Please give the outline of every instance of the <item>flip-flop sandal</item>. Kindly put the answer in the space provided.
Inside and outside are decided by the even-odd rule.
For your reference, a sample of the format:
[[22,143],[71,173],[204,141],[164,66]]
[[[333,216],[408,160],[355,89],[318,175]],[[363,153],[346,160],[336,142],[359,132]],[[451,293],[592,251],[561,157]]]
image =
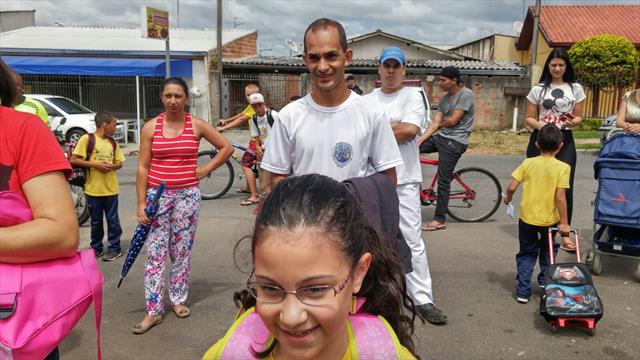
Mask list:
[[242,206],[246,206],[255,205],[260,203],[260,201],[256,201],[248,199],[244,199],[240,204]]
[[138,323],[133,329],[133,333],[136,334],[143,334],[147,332],[153,327],[163,322],[163,317],[161,316],[156,316],[154,321],[145,326],[142,325],[142,323]]
[[422,231],[431,232],[440,230],[444,230],[446,229],[446,225],[438,226],[427,225],[422,227]]
[[248,189],[244,188],[241,188],[237,190],[236,193],[249,193],[249,194],[251,193]]
[[174,307],[173,311],[177,317],[181,318],[185,318],[189,316],[190,316],[190,309],[186,307],[177,311]]
[[575,244],[571,243],[574,246],[568,246],[565,244],[561,245],[560,248],[561,249],[567,252],[571,253],[575,253],[576,251],[576,249]]

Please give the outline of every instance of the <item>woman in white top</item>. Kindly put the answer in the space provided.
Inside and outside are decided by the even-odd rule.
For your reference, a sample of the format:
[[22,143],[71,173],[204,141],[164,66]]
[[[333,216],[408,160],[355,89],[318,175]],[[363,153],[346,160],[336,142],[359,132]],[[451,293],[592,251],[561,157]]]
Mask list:
[[[563,132],[563,147],[555,157],[571,166],[570,179],[571,188],[566,191],[567,209],[569,222],[571,224],[573,204],[573,189],[576,161],[576,149],[571,129],[579,125],[582,120],[583,102],[586,97],[582,86],[576,82],[574,72],[565,49],[556,48],[548,55],[539,83],[532,88],[527,97],[529,101],[527,105],[526,124],[535,130],[531,135],[527,151],[527,157],[532,157],[540,155],[539,149],[535,146],[538,130],[548,123],[555,123]],[[561,248],[567,251],[575,251],[575,246],[566,235],[562,240]]]
[[625,132],[640,133],[640,89],[636,89],[625,94],[620,104],[617,115],[616,122],[616,126],[624,129]]

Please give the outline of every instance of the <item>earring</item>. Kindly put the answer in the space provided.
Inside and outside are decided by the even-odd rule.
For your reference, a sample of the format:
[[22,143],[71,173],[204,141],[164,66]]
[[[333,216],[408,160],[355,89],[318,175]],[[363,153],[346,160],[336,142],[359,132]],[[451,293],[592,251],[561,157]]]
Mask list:
[[354,294],[352,297],[352,299],[349,312],[351,315],[355,315],[357,313],[358,307],[358,303],[357,298]]

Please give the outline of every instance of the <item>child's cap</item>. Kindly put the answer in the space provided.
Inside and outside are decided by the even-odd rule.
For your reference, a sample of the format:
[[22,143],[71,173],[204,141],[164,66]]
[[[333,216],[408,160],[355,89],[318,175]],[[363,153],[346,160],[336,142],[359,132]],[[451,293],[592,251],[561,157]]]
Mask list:
[[264,103],[264,98],[262,94],[258,93],[254,93],[249,96],[249,102],[251,105],[260,103]]

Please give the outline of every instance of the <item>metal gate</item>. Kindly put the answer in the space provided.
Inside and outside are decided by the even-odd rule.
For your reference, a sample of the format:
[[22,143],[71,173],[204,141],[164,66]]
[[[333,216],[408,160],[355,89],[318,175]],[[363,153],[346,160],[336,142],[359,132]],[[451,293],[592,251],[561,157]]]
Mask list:
[[[106,110],[112,112],[119,118],[136,118],[136,77],[58,75],[40,74],[36,75],[22,74],[25,93],[56,95],[63,96],[74,100],[94,111]],[[163,111],[163,106],[159,96],[164,77],[140,77],[141,118],[148,118],[154,116]]]
[[224,86],[222,92],[223,99],[226,99],[226,104],[223,104],[223,108],[222,117],[227,118],[236,114],[244,110],[248,104],[245,96],[244,89],[247,85],[252,83],[258,85],[268,107],[279,110],[287,104],[292,96],[297,95],[302,95],[303,86],[300,74],[272,74],[268,73],[254,74],[240,74],[224,73],[223,78]]

